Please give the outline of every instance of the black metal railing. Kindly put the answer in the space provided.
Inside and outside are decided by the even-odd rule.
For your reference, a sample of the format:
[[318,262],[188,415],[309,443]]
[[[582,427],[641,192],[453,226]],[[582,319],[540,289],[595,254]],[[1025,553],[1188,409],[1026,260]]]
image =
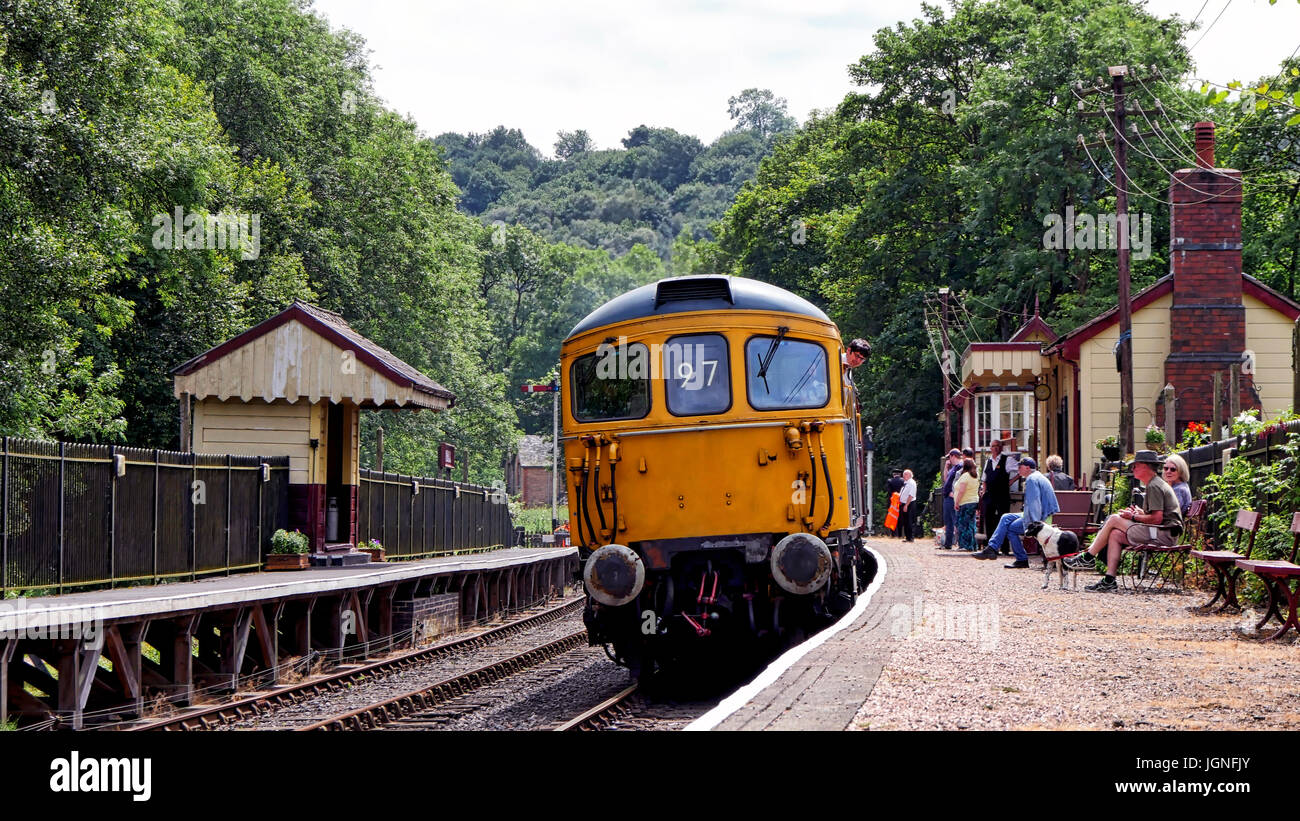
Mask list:
[[384,546],[387,559],[411,559],[508,546],[513,542],[513,530],[504,490],[440,479],[361,469],[357,508],[358,540],[376,539]]
[[126,582],[150,582],[259,568],[273,530],[287,525],[288,456],[270,457],[198,454],[116,446],[36,441],[4,436],[0,459],[0,591],[64,591],[70,588]]

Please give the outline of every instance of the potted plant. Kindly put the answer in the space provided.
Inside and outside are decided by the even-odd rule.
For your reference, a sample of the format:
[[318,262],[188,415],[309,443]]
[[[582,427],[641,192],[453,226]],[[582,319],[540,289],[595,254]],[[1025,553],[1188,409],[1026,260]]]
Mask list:
[[1118,435],[1113,434],[1101,438],[1096,441],[1096,447],[1102,452],[1103,456],[1107,461],[1112,462],[1117,461],[1120,456],[1120,447]]
[[1149,424],[1145,431],[1145,442],[1148,448],[1157,451],[1163,451],[1166,443],[1166,438],[1163,430],[1158,426],[1154,424]]
[[273,535],[271,541],[271,549],[266,558],[266,567],[267,571],[305,569],[309,567],[309,539],[297,529],[291,532],[279,528]]
[[384,547],[378,540],[370,539],[358,545],[358,551],[370,554],[372,562],[382,562],[386,561],[386,556]]

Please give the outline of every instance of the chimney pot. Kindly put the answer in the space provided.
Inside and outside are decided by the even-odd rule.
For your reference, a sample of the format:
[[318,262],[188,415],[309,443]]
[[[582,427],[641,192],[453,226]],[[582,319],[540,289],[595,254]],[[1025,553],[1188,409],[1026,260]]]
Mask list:
[[1197,165],[1202,168],[1211,169],[1215,167],[1215,124],[1211,122],[1197,122],[1194,127],[1195,139],[1195,148],[1197,159]]

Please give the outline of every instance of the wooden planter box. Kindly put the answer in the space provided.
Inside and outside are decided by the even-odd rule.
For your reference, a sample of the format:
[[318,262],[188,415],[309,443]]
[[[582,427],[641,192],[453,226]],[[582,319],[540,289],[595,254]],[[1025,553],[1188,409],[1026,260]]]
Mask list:
[[307,569],[310,565],[310,559],[309,554],[267,554],[265,566],[267,571],[294,570]]
[[371,558],[371,562],[385,562],[386,560],[385,548],[374,549],[368,548],[358,548],[358,552],[368,553]]

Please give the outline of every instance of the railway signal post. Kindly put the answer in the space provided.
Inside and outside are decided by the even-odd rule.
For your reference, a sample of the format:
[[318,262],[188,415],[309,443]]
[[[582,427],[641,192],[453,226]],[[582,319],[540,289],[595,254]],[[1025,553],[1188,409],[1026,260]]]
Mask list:
[[523,393],[551,392],[553,397],[553,429],[551,462],[552,486],[551,498],[552,520],[551,528],[553,532],[558,525],[558,475],[559,471],[558,448],[558,379],[546,384],[528,384],[519,386]]

